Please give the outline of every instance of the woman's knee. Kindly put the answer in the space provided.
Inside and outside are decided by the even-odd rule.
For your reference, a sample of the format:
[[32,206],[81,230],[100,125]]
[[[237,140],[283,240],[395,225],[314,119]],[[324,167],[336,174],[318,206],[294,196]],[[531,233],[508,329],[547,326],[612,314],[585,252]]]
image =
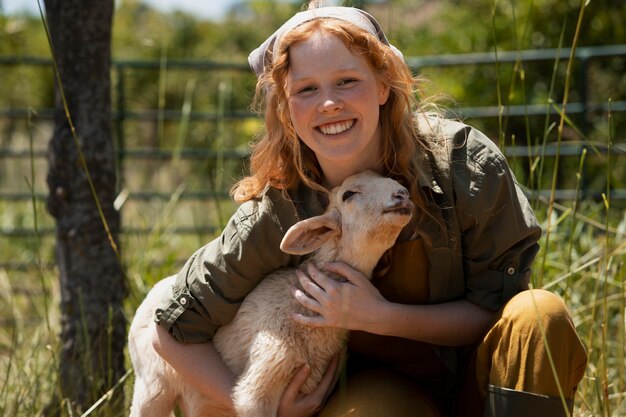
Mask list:
[[544,331],[563,329],[567,331],[574,329],[572,318],[563,300],[557,295],[548,291],[539,289],[523,291],[512,298],[505,306],[502,313],[502,318],[509,323],[527,331],[539,325],[543,326]]
[[492,376],[500,372],[500,377],[495,378],[498,386],[555,396],[559,393],[551,367],[556,369],[558,382],[562,388],[566,398],[572,398],[586,367],[587,357],[585,348],[577,334],[572,318],[564,302],[559,296],[544,290],[530,290],[520,293],[511,299],[503,309],[501,318],[490,336],[495,343],[490,344],[494,351],[501,355],[502,362],[509,364],[513,363],[524,364],[525,373],[511,372],[511,368],[506,366],[499,370],[498,366],[492,364]]

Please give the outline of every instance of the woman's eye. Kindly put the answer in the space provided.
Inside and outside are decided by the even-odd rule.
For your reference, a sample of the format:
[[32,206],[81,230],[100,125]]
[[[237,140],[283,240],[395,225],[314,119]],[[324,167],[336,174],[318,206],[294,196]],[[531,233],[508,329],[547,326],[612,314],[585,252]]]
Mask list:
[[357,79],[349,78],[349,79],[340,80],[339,85],[342,86],[350,85],[358,81]]
[[345,191],[342,195],[342,201],[344,201],[344,202],[349,199],[356,194],[358,193],[354,191]]
[[299,94],[307,93],[315,91],[315,87],[311,86],[307,86],[307,87],[302,88],[297,91],[298,95]]

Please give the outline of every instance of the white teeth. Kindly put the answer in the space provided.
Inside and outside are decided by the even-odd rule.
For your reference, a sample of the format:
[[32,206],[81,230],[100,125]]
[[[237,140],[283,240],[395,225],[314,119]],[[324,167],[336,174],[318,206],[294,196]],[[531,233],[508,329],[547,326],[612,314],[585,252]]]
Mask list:
[[329,135],[333,135],[341,133],[351,128],[354,123],[354,120],[350,120],[348,121],[344,121],[336,123],[328,124],[320,126],[319,128],[324,134]]

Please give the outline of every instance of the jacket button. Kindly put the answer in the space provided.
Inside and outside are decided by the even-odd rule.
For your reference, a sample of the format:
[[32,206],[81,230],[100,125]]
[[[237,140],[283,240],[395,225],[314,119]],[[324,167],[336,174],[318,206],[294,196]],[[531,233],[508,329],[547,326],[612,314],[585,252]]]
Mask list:
[[187,301],[188,300],[184,297],[181,297],[179,301],[181,305],[186,305]]
[[515,272],[515,268],[511,266],[512,267],[507,268],[507,270],[506,271],[508,275],[514,275],[516,271]]

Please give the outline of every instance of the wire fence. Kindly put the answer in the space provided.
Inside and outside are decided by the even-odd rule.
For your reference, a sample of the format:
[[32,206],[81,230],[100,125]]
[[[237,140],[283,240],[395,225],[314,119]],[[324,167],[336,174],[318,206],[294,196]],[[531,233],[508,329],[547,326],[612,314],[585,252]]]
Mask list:
[[[163,149],[158,147],[139,147],[128,143],[128,125],[139,122],[200,122],[241,124],[258,119],[257,115],[247,110],[227,109],[206,111],[183,109],[138,109],[131,106],[132,96],[128,90],[128,79],[135,71],[197,71],[207,73],[229,72],[253,79],[246,63],[223,63],[207,61],[167,59],[169,60],[114,60],[112,64],[113,94],[113,118],[119,177],[122,191],[125,173],[134,169],[139,161],[150,161],[156,164],[176,158],[182,161],[205,163],[219,159],[232,162],[240,173],[243,168],[248,154],[247,149],[227,147],[221,150],[202,148]],[[567,104],[567,116],[578,116],[578,126],[583,136],[588,127],[586,123],[593,115],[610,112],[621,117],[626,115],[626,100],[618,99],[610,102],[594,102],[589,99],[589,64],[597,59],[614,58],[624,60],[626,56],[626,45],[606,46],[577,48],[573,56],[578,61],[575,87],[577,100]],[[438,68],[453,68],[467,66],[517,65],[543,61],[567,61],[573,51],[565,48],[508,52],[411,57],[404,58],[416,74]],[[561,144],[550,143],[545,146],[529,145],[506,145],[503,150],[508,158],[565,157],[578,159],[583,152],[619,157],[626,154],[626,142],[620,130],[612,146],[584,141],[568,141]],[[455,109],[455,114],[467,119],[478,120],[502,117],[540,117],[548,115],[559,116],[560,108],[558,103],[531,104],[463,106]],[[599,199],[607,192],[612,200],[626,200],[626,188],[591,188],[592,181],[586,181],[582,191],[573,189],[556,189],[553,194],[557,200],[570,200],[578,198]],[[48,107],[32,108],[7,107],[0,109],[0,120],[28,120],[35,112],[37,120],[52,123],[54,110]],[[0,148],[0,163],[11,160],[26,161],[30,158],[45,164],[46,152],[41,146],[33,150],[12,146]],[[180,200],[203,202],[228,198],[229,182],[218,189],[187,190],[179,196]],[[0,204],[30,201],[33,197],[40,202],[46,199],[46,193],[16,190],[5,190],[0,179]],[[0,56],[0,67],[38,67],[51,68],[51,62],[48,58]],[[132,191],[125,198],[137,202],[171,199],[172,190],[153,190],[140,188]],[[27,227],[0,228],[0,238],[25,237],[34,234],[34,229]],[[181,225],[173,233],[213,233],[219,225],[209,224],[201,227]],[[530,198],[547,198],[552,190],[539,188],[528,191]],[[125,227],[122,233],[143,234],[150,233],[150,227]],[[26,265],[0,260],[0,267],[20,269]],[[54,227],[44,227],[37,231],[42,237],[54,234]],[[11,140],[0,138],[2,142],[12,144]]]

